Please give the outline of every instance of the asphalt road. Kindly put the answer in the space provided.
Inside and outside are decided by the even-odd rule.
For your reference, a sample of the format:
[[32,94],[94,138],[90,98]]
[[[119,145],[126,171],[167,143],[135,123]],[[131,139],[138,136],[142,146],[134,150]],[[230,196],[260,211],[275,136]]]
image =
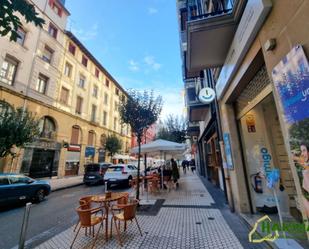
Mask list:
[[[82,196],[102,193],[104,190],[104,186],[94,186],[88,187],[83,185],[76,187],[67,189],[51,193],[46,200],[41,203],[32,205],[30,213],[26,241],[27,239],[27,248],[32,248],[68,228],[77,222],[77,216],[74,209],[78,206],[78,199]],[[18,244],[24,211],[24,206],[18,206],[12,207],[8,210],[4,211],[0,211],[0,249],[9,249],[14,247]],[[125,191],[125,189],[113,189],[113,191]]]

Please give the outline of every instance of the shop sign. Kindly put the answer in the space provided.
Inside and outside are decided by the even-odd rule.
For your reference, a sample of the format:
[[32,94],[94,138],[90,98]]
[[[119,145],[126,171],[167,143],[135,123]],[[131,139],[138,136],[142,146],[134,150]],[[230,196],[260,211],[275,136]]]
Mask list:
[[87,146],[85,149],[85,157],[94,157],[95,153],[95,147],[93,147]]
[[246,2],[247,3],[243,14],[239,24],[230,48],[218,79],[216,86],[216,91],[218,99],[220,99],[238,68],[243,59],[250,47],[268,14],[272,6],[271,0],[251,0]]
[[287,131],[287,135],[290,145],[290,155],[293,159],[294,164],[291,168],[297,172],[301,186],[301,199],[303,202],[304,212],[307,218],[309,217],[309,94],[309,64],[302,48],[299,44],[291,50],[274,68],[272,71],[272,76],[277,93],[279,97],[279,105],[282,111]]
[[202,102],[204,104],[209,104],[214,101],[215,97],[215,92],[212,88],[206,87],[207,88],[202,88],[199,93],[199,97],[198,95],[200,102]]
[[61,150],[62,145],[61,144],[61,143],[49,141],[41,140],[37,140],[33,142],[26,145],[25,147],[30,148],[36,148],[48,150]]
[[249,133],[253,133],[256,132],[256,125],[255,118],[253,114],[247,114],[246,117],[246,121],[247,129]]
[[68,151],[74,151],[79,152],[81,150],[81,146],[79,145],[77,145],[69,144],[67,148]]
[[225,152],[226,160],[225,168],[232,170],[234,167],[233,168],[232,154],[230,142],[230,138],[229,133],[224,133],[223,136],[224,144],[224,148]]

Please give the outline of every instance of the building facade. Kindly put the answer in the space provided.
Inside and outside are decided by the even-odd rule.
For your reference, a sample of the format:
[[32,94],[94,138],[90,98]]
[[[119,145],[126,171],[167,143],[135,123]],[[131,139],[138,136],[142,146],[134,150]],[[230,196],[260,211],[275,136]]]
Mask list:
[[[263,213],[277,213],[273,190],[266,186],[271,174],[275,168],[281,173],[276,191],[279,201],[279,207],[285,219],[294,219],[299,222],[308,221],[309,214],[308,181],[307,169],[308,163],[308,116],[309,104],[306,93],[309,86],[308,75],[308,61],[309,43],[307,38],[309,34],[308,19],[309,1],[280,1],[252,1],[254,0],[214,1],[201,0],[199,1],[178,1],[180,36],[182,41],[183,73],[186,88],[188,79],[200,80],[201,72],[209,71],[213,82],[212,88],[216,91],[216,100],[211,104],[203,105],[204,109],[211,108],[211,105],[218,105],[216,119],[222,136],[217,143],[224,168],[222,179],[225,183],[229,204],[233,210],[243,214],[256,214],[259,219]],[[199,143],[200,169],[202,173],[203,164],[208,164],[200,135],[196,135]],[[196,129],[196,134],[203,132],[211,132],[208,126],[200,122]],[[192,95],[196,97],[203,87],[195,81]],[[196,116],[202,116],[201,110]],[[193,108],[188,104],[188,109]]]
[[84,163],[110,160],[104,151],[104,145],[107,135],[116,134],[122,141],[124,151],[129,149],[131,136],[129,128],[121,124],[118,109],[119,98],[126,98],[125,91],[73,34],[65,30],[69,13],[64,5],[64,1],[32,0],[31,3],[35,5],[36,10],[45,21],[43,28],[36,27],[22,19],[23,28],[19,30],[20,36],[16,43],[12,42],[6,37],[0,38],[0,63],[1,67],[0,88],[0,100],[13,106],[26,108],[40,120],[40,137],[33,142],[18,150],[15,158],[6,158],[0,162],[0,172],[20,172],[35,177],[45,177],[75,175],[83,173],[83,167]]

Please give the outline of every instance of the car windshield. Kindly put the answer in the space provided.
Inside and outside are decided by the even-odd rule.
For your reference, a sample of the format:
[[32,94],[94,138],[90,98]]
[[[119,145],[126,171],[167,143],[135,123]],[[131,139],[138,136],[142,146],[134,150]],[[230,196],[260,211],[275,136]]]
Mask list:
[[89,172],[98,172],[99,170],[99,165],[97,164],[88,164],[90,165],[86,165],[85,173],[86,171],[86,173]]
[[8,177],[6,176],[0,176],[0,186],[3,185],[8,185],[9,184]]
[[114,167],[110,167],[108,168],[108,172],[117,172],[122,171],[123,167],[124,166],[112,166]]
[[9,180],[11,184],[22,184],[29,183],[29,182],[31,179],[25,176],[17,175],[13,175],[15,176],[9,176]]

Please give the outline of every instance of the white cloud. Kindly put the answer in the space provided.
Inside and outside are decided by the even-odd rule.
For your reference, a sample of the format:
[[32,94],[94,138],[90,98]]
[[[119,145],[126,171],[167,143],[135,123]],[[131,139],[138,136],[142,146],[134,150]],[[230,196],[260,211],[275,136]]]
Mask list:
[[130,60],[129,61],[129,68],[130,70],[136,72],[137,70],[138,72],[140,68],[139,67],[137,62],[136,62],[132,59]]
[[144,62],[151,68],[156,71],[160,69],[161,68],[161,64],[155,61],[155,58],[152,56],[147,56],[145,57],[144,58]]
[[157,13],[158,13],[158,9],[151,7],[148,8],[148,13],[149,15],[153,15]]
[[89,29],[85,30],[80,28],[81,29],[78,29],[72,28],[71,32],[79,38],[79,39],[83,41],[92,40],[96,38],[98,34],[98,29],[99,27],[97,23],[94,23]]

